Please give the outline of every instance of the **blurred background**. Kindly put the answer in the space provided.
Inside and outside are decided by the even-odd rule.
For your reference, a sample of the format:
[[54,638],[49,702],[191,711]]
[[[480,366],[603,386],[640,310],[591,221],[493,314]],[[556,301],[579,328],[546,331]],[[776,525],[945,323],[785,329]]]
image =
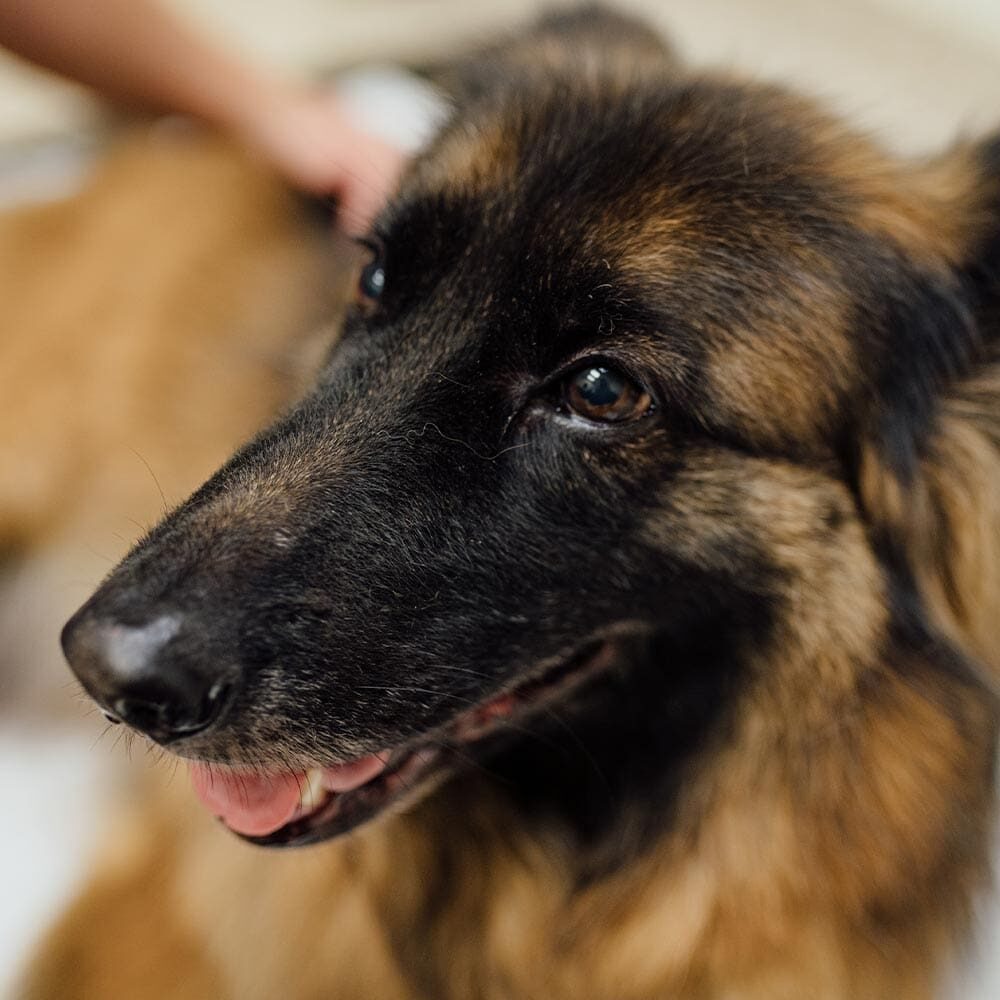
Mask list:
[[[0,54],[0,799],[6,806],[0,826],[0,997],[32,942],[79,883],[102,836],[101,818],[122,788],[125,754],[68,680],[56,642],[62,623],[163,506],[177,501],[300,387],[315,351],[316,332],[337,308],[329,277],[343,259],[330,263],[306,234],[281,223],[284,192],[254,167],[186,138],[183,124],[129,125],[86,91]],[[639,11],[671,37],[687,62],[788,82],[815,95],[907,155],[933,151],[957,137],[1000,128],[1000,2],[989,0],[651,0],[618,4]],[[382,135],[413,145],[432,125],[438,101],[400,70],[467,50],[553,4],[511,0],[164,0],[227,45],[290,77],[322,78],[347,95],[358,118]],[[1000,923],[992,906],[984,908],[982,940],[953,996],[967,999],[1000,997]],[[112,238],[107,213],[86,212],[109,184],[129,193]],[[144,251],[154,243],[173,260],[168,278],[143,286]],[[243,233],[243,254],[221,268],[193,249],[224,244]],[[190,288],[194,271],[208,276],[205,298],[176,302],[172,290]],[[274,208],[265,230],[247,230],[246,205]],[[182,326],[186,335],[165,361],[154,339]],[[100,262],[88,259],[88,246],[110,242],[118,249]],[[275,310],[273,302],[290,298],[302,304],[292,312]],[[87,288],[59,301],[75,279]],[[98,335],[108,349],[92,349]]]

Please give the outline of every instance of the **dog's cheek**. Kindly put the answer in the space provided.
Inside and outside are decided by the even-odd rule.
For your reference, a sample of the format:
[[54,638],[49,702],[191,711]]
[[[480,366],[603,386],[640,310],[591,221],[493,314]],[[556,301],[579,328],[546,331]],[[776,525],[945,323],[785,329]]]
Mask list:
[[[529,447],[512,451],[499,463],[476,462],[478,489],[454,476],[429,477],[417,493],[409,493],[405,509],[356,503],[353,514],[331,512],[329,524],[318,523],[296,545],[276,552],[258,587],[245,596],[246,617],[239,639],[240,657],[251,674],[238,723],[262,739],[313,740],[321,749],[341,745],[346,738],[396,741],[446,721],[460,704],[477,702],[517,675],[580,645],[632,615],[654,620],[659,606],[648,597],[659,576],[656,548],[633,544],[657,484],[667,477],[661,447],[651,448],[650,435],[633,435],[626,446],[616,446],[609,437],[541,427]],[[323,705],[321,733],[311,727],[317,705]]]
[[[683,469],[660,493],[660,509],[645,525],[646,538],[657,547],[665,563],[675,564],[677,577],[669,589],[685,602],[712,601],[721,594],[729,601],[761,601],[781,608],[780,619],[790,624],[780,641],[821,649],[824,643],[860,650],[875,639],[883,623],[885,580],[847,486],[820,473],[781,461],[747,457],[721,449],[708,449],[690,454]],[[706,593],[699,598],[687,581],[699,581]]]

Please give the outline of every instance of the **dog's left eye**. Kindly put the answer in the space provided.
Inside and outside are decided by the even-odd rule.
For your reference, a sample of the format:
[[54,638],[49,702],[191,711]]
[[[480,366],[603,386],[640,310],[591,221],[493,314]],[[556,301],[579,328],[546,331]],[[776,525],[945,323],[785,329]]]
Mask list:
[[364,299],[375,302],[380,299],[385,288],[386,280],[385,268],[380,256],[376,255],[362,270],[359,279],[358,287],[359,293]]
[[361,238],[356,241],[370,253],[368,260],[360,271],[357,287],[357,297],[365,312],[372,312],[381,299],[386,287],[386,270],[382,242],[373,239]]
[[565,379],[562,386],[563,404],[568,411],[587,420],[604,423],[618,423],[643,416],[651,410],[653,403],[649,393],[620,371],[607,365],[590,363],[576,370]]

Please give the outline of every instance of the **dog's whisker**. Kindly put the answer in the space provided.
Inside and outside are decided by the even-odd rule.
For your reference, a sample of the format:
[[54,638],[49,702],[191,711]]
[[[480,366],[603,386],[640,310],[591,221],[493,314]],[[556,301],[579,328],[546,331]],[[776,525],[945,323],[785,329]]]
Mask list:
[[471,668],[448,664],[436,664],[434,668],[435,671],[439,670],[447,672],[464,674],[481,679],[492,681],[492,677],[488,672],[478,670]]
[[135,455],[144,466],[148,472],[154,483],[160,496],[162,507],[162,514],[165,516],[169,509],[165,493],[160,482],[147,459],[135,448],[128,449]]
[[94,738],[89,747],[89,751],[93,751],[105,738],[114,727],[110,724],[107,724],[98,735]]
[[[100,552],[88,543],[85,547],[86,551],[103,562],[105,562],[110,565],[114,565],[118,562],[117,558],[109,556],[106,553]],[[83,583],[88,583],[91,581],[77,581]]]
[[470,707],[474,707],[481,703],[477,700],[451,692],[442,691],[438,689],[406,685],[358,685],[356,690],[367,690],[390,694],[404,693],[425,694],[460,702]]

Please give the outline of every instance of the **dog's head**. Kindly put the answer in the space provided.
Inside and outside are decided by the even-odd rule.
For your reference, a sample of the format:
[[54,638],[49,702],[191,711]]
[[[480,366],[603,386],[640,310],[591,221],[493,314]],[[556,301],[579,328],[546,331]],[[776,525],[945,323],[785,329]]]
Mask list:
[[868,649],[884,626],[886,595],[902,578],[897,504],[913,482],[941,388],[981,347],[982,261],[1000,256],[988,237],[999,203],[1000,146],[969,149],[921,169],[898,166],[780,89],[681,76],[668,52],[643,28],[594,12],[556,19],[452,75],[459,108],[431,148],[413,164],[370,238],[352,311],[311,395],[245,448],[136,547],[64,630],[64,648],[85,687],[109,712],[193,760],[201,794],[237,831],[275,843],[312,841],[346,830],[478,756],[506,760],[524,788],[555,767],[546,743],[535,740],[552,712],[583,737],[578,749],[623,796],[641,788],[648,810],[731,704],[741,683],[786,649],[823,663],[822,649]]

